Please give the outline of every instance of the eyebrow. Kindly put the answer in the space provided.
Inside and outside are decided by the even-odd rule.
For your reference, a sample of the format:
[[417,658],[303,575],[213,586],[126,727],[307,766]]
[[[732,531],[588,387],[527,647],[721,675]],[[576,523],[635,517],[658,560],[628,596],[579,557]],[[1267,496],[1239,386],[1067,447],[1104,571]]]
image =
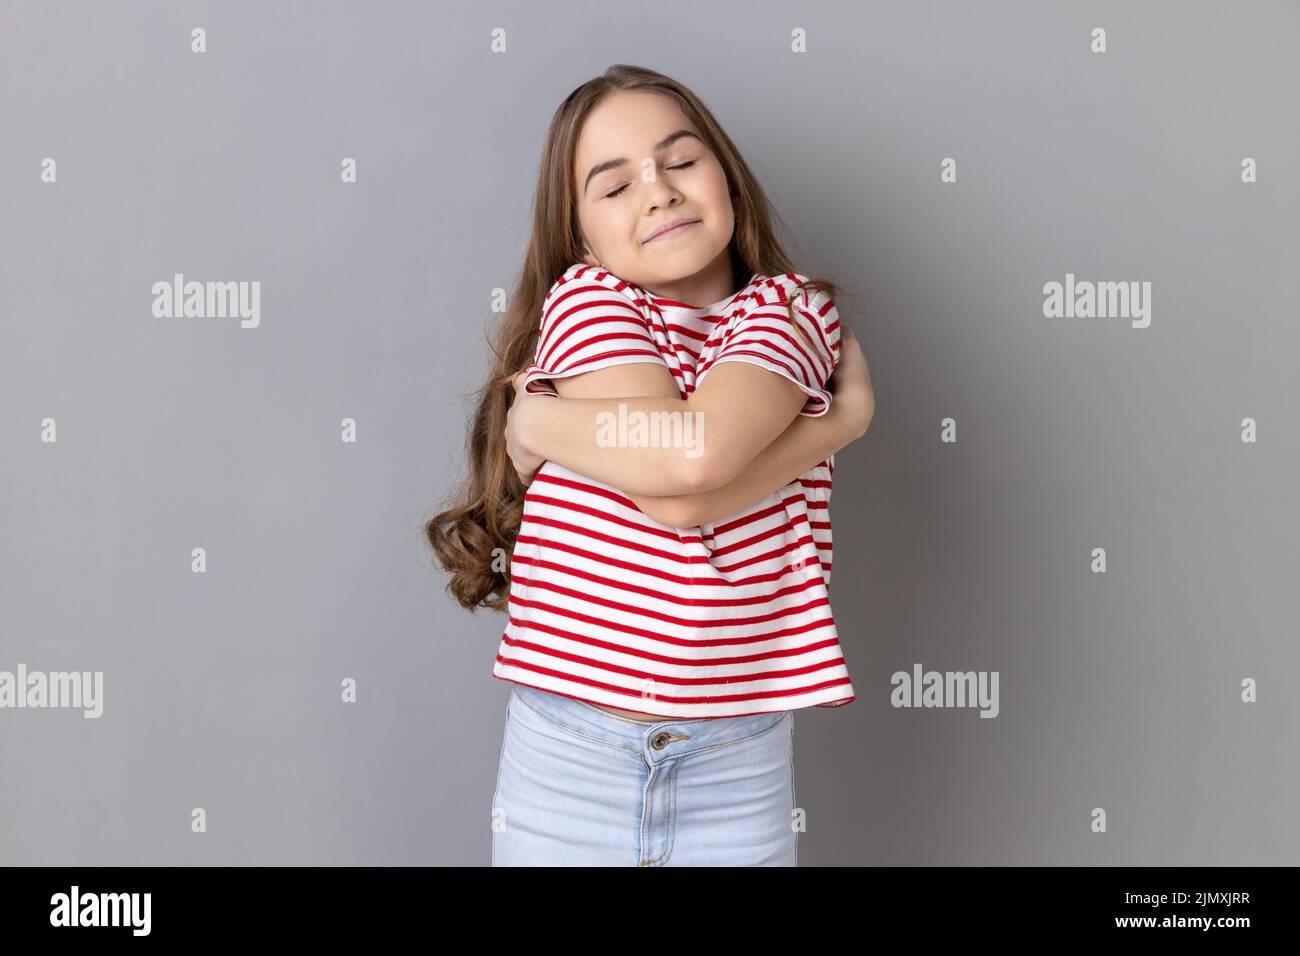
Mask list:
[[[630,162],[627,158],[619,158],[602,162],[592,167],[586,178],[583,191],[585,195],[592,179],[601,173],[620,166]],[[690,137],[703,142],[698,135],[688,129],[679,129],[655,145],[652,150],[657,153],[667,148],[683,137]]]

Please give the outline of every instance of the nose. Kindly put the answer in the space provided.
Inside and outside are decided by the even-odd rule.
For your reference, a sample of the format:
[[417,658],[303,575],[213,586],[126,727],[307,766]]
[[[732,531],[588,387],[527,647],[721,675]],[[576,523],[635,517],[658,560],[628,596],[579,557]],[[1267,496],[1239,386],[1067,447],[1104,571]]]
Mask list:
[[669,207],[680,202],[681,198],[679,193],[663,179],[656,179],[655,183],[649,184],[653,187],[648,192],[648,201],[647,212],[652,212],[658,208]]

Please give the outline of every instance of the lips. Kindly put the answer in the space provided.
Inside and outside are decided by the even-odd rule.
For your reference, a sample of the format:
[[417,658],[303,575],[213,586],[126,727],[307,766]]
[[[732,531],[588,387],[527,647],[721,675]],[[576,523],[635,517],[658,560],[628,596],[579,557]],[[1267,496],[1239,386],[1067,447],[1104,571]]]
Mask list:
[[652,233],[644,242],[647,243],[654,240],[668,236],[674,235],[684,230],[684,228],[699,222],[701,220],[686,218],[678,218],[662,225]]

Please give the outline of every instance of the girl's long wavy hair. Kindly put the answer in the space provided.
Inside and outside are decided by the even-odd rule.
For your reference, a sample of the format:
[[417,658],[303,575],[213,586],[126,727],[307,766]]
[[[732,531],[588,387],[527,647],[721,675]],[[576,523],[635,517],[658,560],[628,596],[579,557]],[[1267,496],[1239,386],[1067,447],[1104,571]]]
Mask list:
[[[479,393],[467,440],[467,473],[442,510],[425,523],[425,532],[437,564],[450,575],[446,590],[465,609],[506,609],[510,587],[509,558],[519,528],[526,489],[506,454],[506,417],[514,395],[513,376],[531,366],[539,332],[542,305],[552,284],[573,264],[584,260],[585,247],[579,229],[574,168],[577,142],[587,116],[606,96],[616,91],[655,92],[675,100],[723,166],[737,210],[735,233],[729,247],[735,291],[754,273],[769,277],[797,271],[775,237],[772,222],[780,220],[742,155],[702,101],[681,83],[650,69],[618,63],[574,90],[559,106],[550,123],[543,146],[532,211],[532,227],[522,267],[490,346],[496,358],[490,377]],[[837,287],[828,279],[811,276],[802,287],[837,295]]]

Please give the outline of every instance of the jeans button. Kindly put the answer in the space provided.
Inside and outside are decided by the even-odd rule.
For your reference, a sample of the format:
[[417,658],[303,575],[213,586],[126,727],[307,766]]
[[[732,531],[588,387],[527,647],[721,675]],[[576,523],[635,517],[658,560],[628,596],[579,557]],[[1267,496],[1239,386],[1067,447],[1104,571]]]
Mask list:
[[663,749],[669,743],[671,736],[667,731],[658,734],[651,740],[652,746],[656,749]]

